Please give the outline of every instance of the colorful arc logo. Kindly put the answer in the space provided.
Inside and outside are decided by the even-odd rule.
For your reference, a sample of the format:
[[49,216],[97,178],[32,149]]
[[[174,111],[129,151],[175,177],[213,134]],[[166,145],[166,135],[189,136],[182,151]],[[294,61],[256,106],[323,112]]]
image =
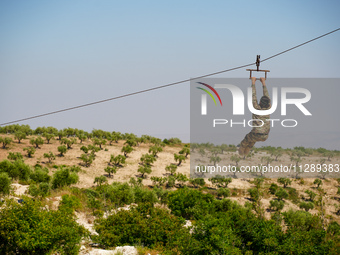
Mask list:
[[[216,90],[211,86],[205,83],[200,82],[196,82],[198,83],[205,86],[214,92],[214,93],[218,98],[221,105],[222,107],[222,102],[220,97]],[[206,92],[206,93],[210,95],[210,96],[213,100],[215,104],[216,105],[217,105],[216,101],[213,95],[206,89],[199,87],[197,87],[197,88],[202,90]]]

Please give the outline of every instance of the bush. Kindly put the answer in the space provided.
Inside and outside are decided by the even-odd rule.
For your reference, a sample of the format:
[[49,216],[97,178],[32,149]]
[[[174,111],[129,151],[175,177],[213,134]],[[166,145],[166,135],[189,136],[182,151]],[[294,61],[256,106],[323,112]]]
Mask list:
[[30,198],[26,197],[23,204],[19,204],[15,201],[6,201],[7,206],[0,211],[0,254],[49,254],[53,253],[72,254],[78,254],[81,238],[87,235],[87,231],[75,221],[71,215],[61,210],[56,211],[52,210],[44,210],[38,200],[33,202]]
[[27,181],[31,173],[31,168],[30,166],[25,164],[22,160],[17,160],[13,162],[11,162],[7,160],[4,160],[0,162],[0,172],[5,172],[13,179],[17,179]]
[[69,168],[65,168],[61,167],[60,169],[56,171],[53,175],[52,182],[52,189],[60,188],[66,186],[77,183],[79,178],[77,174],[78,173],[70,172]]
[[305,210],[307,212],[312,209],[314,208],[314,204],[311,202],[301,202],[299,206],[300,208]]
[[275,194],[276,197],[280,200],[287,199],[289,195],[283,188],[281,188],[277,190]]
[[317,178],[318,179],[313,180],[315,181],[312,183],[317,185],[317,187],[318,189],[321,184],[322,186],[322,180],[321,180]]
[[184,155],[178,154],[175,153],[174,156],[175,161],[177,162],[178,161],[177,167],[178,166],[180,166],[182,162],[184,162],[186,158],[185,157]]
[[284,189],[285,188],[289,185],[290,185],[292,181],[288,178],[278,178],[278,182],[283,185]]
[[276,211],[281,211],[283,209],[285,202],[282,200],[271,200],[270,203],[270,209]]
[[44,141],[43,141],[42,137],[38,136],[37,138],[31,138],[30,140],[30,144],[35,146],[35,148],[41,148],[38,146],[43,145]]
[[136,187],[134,190],[134,197],[135,203],[147,203],[151,205],[154,205],[158,200],[156,192],[154,190],[150,190],[146,188],[144,188]]
[[199,186],[203,186],[205,185],[205,181],[204,178],[193,178],[195,179],[190,179],[189,182],[196,188],[201,187]]
[[169,192],[167,190],[160,187],[154,187],[153,189],[157,196],[159,200],[162,204],[167,204],[168,200],[168,196]]
[[141,165],[140,167],[139,165],[138,172],[141,173],[141,178],[145,178],[146,176],[146,174],[150,174],[152,171],[150,167],[151,166],[145,166]]
[[209,178],[209,181],[213,182],[211,183],[217,186],[218,187],[223,187],[227,188],[230,182],[231,184],[232,180],[230,177],[229,177],[217,175],[218,176],[212,177],[214,178]]
[[278,188],[278,185],[276,183],[272,183],[269,189],[270,193],[274,195]]
[[189,237],[189,230],[183,227],[184,221],[171,214],[166,210],[152,207],[139,205],[138,207],[133,207],[128,210],[121,210],[116,213],[111,215],[106,219],[101,219],[95,228],[99,235],[97,241],[106,246],[133,245],[141,243],[145,246],[153,248],[157,245],[163,244],[165,246],[174,247],[177,240],[177,243],[181,239],[187,240]]
[[161,187],[167,180],[167,178],[165,177],[160,177],[152,176],[151,178],[151,182],[152,181],[154,186]]
[[27,157],[32,158],[34,154],[36,151],[37,150],[33,147],[26,147],[22,149],[24,150],[22,151],[26,151],[27,153]]
[[8,195],[10,192],[11,184],[11,180],[7,173],[5,172],[1,172],[0,175],[0,194],[4,195]]
[[106,197],[113,203],[118,206],[121,206],[130,204],[134,202],[134,192],[132,187],[131,187],[126,183],[114,183],[111,185],[103,186],[102,190],[105,190],[106,195],[104,196]]
[[35,184],[30,184],[30,185],[28,189],[28,193],[33,196],[35,197],[39,196],[44,197],[48,196],[50,193],[50,187],[49,183],[43,182],[37,185]]
[[170,175],[174,175],[177,169],[177,165],[169,164],[171,165],[167,165],[165,168],[166,171],[170,173]]
[[212,202],[214,199],[211,194],[204,194],[197,190],[191,189],[185,187],[180,189],[179,189],[168,194],[168,206],[171,210],[174,215],[183,217],[187,219],[199,218],[210,210],[212,206]]
[[231,196],[230,195],[230,190],[227,188],[219,188],[217,191],[217,196],[219,197],[223,197],[223,198]]
[[83,162],[85,167],[89,167],[93,162],[94,158],[94,155],[93,154],[87,155],[89,154],[82,154],[80,158]]
[[114,166],[121,167],[125,164],[126,158],[125,156],[121,155],[116,155],[118,156],[111,155],[110,162],[110,163],[114,165]]
[[44,168],[36,167],[34,171],[30,176],[31,179],[37,183],[44,182],[49,183],[51,178],[49,174],[49,172],[48,168]]
[[64,156],[64,155],[67,151],[67,147],[64,145],[60,145],[62,146],[58,146],[58,149],[57,147],[59,154],[59,156],[62,156],[60,157]]
[[12,161],[19,160],[23,160],[23,155],[19,152],[14,152],[16,153],[12,152],[9,152],[9,155],[6,157],[10,160],[14,160]]
[[79,198],[73,195],[66,194],[62,196],[62,199],[60,203],[59,208],[60,210],[64,210],[71,214],[76,210],[81,208],[81,204]]
[[289,197],[288,195],[288,199],[295,203],[298,203],[300,198],[299,199],[299,194],[297,190],[294,188],[288,187],[287,189]]
[[12,143],[12,139],[8,137],[0,137],[0,143],[2,143],[2,148],[5,149],[6,149],[6,147]]
[[94,182],[95,183],[97,183],[97,185],[101,186],[102,184],[107,183],[107,178],[104,176],[103,175],[95,177]]
[[55,156],[51,151],[48,153],[44,153],[44,158],[47,158],[49,163],[52,163],[53,160],[55,160]]
[[115,166],[112,167],[108,166],[103,170],[108,173],[109,177],[110,178],[111,178],[111,174],[113,174],[114,172],[114,175],[117,171],[117,167]]
[[255,188],[252,188],[248,189],[249,194],[251,199],[253,199],[251,200],[255,202],[259,201],[260,198],[262,194],[261,193],[259,189],[254,187]]

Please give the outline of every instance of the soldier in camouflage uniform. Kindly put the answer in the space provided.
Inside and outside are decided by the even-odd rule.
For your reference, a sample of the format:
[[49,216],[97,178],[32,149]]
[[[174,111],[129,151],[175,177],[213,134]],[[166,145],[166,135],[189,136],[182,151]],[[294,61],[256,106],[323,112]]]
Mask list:
[[[270,121],[268,121],[271,115],[259,115],[253,114],[252,117],[253,121],[251,126],[254,126],[251,132],[247,134],[240,144],[239,152],[240,156],[245,157],[249,152],[257,141],[266,141],[268,137],[270,129]],[[254,108],[258,110],[267,110],[271,108],[271,104],[269,95],[266,86],[265,82],[265,78],[259,78],[263,86],[263,95],[260,100],[260,104],[258,104],[257,100],[255,84],[256,78],[252,76],[252,99]]]

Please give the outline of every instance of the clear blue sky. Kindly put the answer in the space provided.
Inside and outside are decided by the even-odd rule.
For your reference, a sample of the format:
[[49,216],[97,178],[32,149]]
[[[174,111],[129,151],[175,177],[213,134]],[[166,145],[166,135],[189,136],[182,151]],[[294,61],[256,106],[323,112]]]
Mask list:
[[[253,62],[258,53],[264,58],[315,37],[340,27],[340,1],[133,1],[0,1],[0,123],[112,97]],[[155,135],[161,137],[177,136],[188,142],[189,134],[189,82],[173,87],[68,112],[23,122],[34,128],[38,126],[72,127],[87,130],[97,129]],[[340,31],[310,44],[264,63],[261,67],[271,70],[270,77],[340,77]],[[217,77],[245,77],[249,74],[244,69],[224,74]]]

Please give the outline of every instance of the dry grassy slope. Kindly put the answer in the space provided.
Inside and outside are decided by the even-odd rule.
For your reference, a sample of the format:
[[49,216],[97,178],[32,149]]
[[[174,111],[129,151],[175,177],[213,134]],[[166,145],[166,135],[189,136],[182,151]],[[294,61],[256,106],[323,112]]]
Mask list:
[[[0,149],[0,160],[6,159],[9,152],[19,152],[23,154],[25,158],[25,163],[33,166],[38,163],[49,168],[51,174],[56,170],[51,167],[53,164],[60,165],[64,164],[69,166],[74,165],[79,165],[83,162],[79,158],[84,152],[80,150],[81,146],[92,144],[90,140],[76,143],[67,152],[64,157],[56,156],[56,158],[50,166],[47,159],[43,157],[44,153],[52,152],[57,156],[59,153],[56,147],[60,146],[59,140],[54,140],[50,141],[50,144],[43,144],[36,151],[33,158],[28,158],[23,150],[23,148],[30,146],[29,139],[22,140],[20,144],[9,135],[14,141],[7,149]],[[111,154],[117,155],[122,154],[121,150],[125,141],[120,141],[117,143],[112,142],[112,145],[105,145],[102,150],[96,153],[96,157],[90,167],[80,166],[85,171],[79,173],[80,179],[79,183],[75,186],[86,188],[93,186],[93,181],[96,176],[104,175],[108,174],[103,170],[107,167]],[[108,178],[109,183],[116,181],[127,181],[132,177],[138,177],[138,164],[142,155],[149,152],[148,151],[152,144],[142,144],[134,148],[134,151],[129,154],[124,167],[118,169],[113,178]],[[165,166],[171,163],[175,163],[174,157],[174,153],[178,153],[182,147],[180,146],[167,146],[163,148],[163,152],[159,153],[156,162],[153,163],[152,172],[143,182],[144,185],[151,185],[152,183],[150,179],[151,176],[165,176]],[[178,172],[189,175],[190,155],[188,159],[178,168]]]
[[[106,174],[104,170],[108,163],[111,154],[117,155],[121,153],[121,149],[125,141],[119,141],[119,143],[112,143],[112,145],[105,145],[102,150],[96,153],[96,158],[90,167],[80,167],[85,171],[79,173],[80,181],[76,186],[86,188],[94,186],[93,182],[95,177]],[[147,153],[151,144],[141,144],[130,154],[124,167],[119,169],[113,178],[108,178],[109,183],[116,181],[122,182],[127,181],[132,177],[138,176],[138,163],[141,155]],[[178,153],[182,146],[166,146],[159,155],[158,159],[153,165],[151,174],[143,182],[144,185],[151,185],[150,176],[165,176],[165,166],[171,163],[175,163],[173,153]],[[336,194],[338,185],[335,179],[328,179],[323,182],[323,188],[327,193],[325,197],[326,207],[326,214],[340,223],[340,217],[334,214],[340,196]],[[50,168],[51,175],[55,170],[42,155],[50,151],[57,155],[58,153],[57,148],[60,144],[58,140],[53,140],[48,144],[42,144],[41,149],[37,149],[33,159],[25,157],[25,163],[33,166],[38,163]],[[64,157],[57,156],[53,164],[78,165],[82,162],[79,158],[82,153],[80,146],[91,144],[90,139],[81,143],[74,144],[72,149],[68,150]],[[249,200],[247,189],[253,186],[247,179],[233,179],[232,183],[228,187],[232,189],[238,189],[237,196],[231,197],[232,200],[236,200],[242,204]],[[24,140],[19,144],[11,135],[7,135],[15,141],[6,149],[0,149],[0,160],[6,159],[9,152],[21,152],[24,156],[23,148],[30,146],[29,142],[29,138]],[[312,190],[317,193],[313,183],[314,179],[305,179],[305,183],[301,185],[298,180],[292,179],[293,181],[291,186],[299,191],[300,195],[307,195],[303,192],[308,189]],[[189,176],[190,155],[188,159],[178,168],[178,172],[183,173]],[[305,159],[302,163],[313,163],[321,161],[319,157],[312,156]],[[273,196],[267,195],[262,200],[263,205],[267,208]],[[283,212],[291,208],[298,209],[297,205],[287,201]],[[280,164],[290,164],[289,157],[285,154],[279,161]],[[252,162],[260,162],[260,158],[265,155],[262,151],[252,158]],[[269,187],[272,182],[276,182],[276,179],[266,179],[264,186]],[[339,158],[334,158],[328,163],[339,163]],[[224,157],[228,159],[233,154],[225,152]],[[319,213],[319,208],[310,211],[315,214]],[[270,213],[266,211],[266,216],[270,218]]]

